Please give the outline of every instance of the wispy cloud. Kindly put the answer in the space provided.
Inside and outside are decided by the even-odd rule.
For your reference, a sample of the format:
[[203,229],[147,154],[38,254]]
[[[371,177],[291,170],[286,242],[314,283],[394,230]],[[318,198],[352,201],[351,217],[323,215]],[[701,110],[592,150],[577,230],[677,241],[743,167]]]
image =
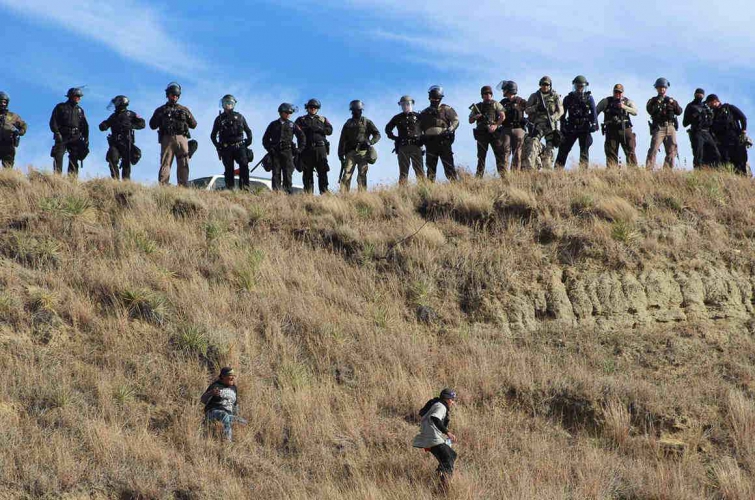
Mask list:
[[201,60],[193,56],[188,48],[177,35],[187,35],[182,32],[171,33],[171,29],[176,26],[174,15],[161,11],[152,5],[135,0],[106,1],[84,0],[70,0],[63,2],[56,2],[48,0],[0,0],[0,5],[33,21],[40,21],[54,24],[74,33],[97,41],[124,57],[156,69],[182,76],[206,66]]

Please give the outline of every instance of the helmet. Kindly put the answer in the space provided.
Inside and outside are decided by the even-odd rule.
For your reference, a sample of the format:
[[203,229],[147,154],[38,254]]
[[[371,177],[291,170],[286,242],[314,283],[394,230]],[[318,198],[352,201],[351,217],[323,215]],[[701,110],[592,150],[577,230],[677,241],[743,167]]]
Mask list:
[[408,102],[412,104],[415,104],[415,100],[410,96],[408,95],[403,95],[398,103],[399,105],[405,102]]
[[539,81],[539,85],[545,85],[543,84],[552,85],[552,81],[550,77],[548,76],[543,76]]
[[577,75],[572,82],[572,84],[577,85],[582,85],[589,86],[589,82],[587,81],[586,77],[582,75]]
[[166,96],[166,97],[172,95],[179,96],[180,98],[181,94],[181,90],[182,91],[181,87],[178,83],[174,82],[170,82],[172,83],[169,83],[165,90]]
[[222,98],[220,102],[220,107],[225,110],[226,105],[230,105],[230,109],[234,108],[237,102],[236,98],[232,95],[231,94],[227,94],[222,97]]
[[362,101],[360,100],[354,100],[350,102],[349,109],[352,111],[358,110],[362,110],[364,109],[364,105]]
[[442,86],[437,85],[433,85],[428,89],[429,98],[434,99],[442,99],[444,96],[444,91]]
[[662,87],[665,88],[669,88],[670,86],[670,82],[665,78],[661,78],[656,79],[654,86],[656,88]]
[[70,98],[77,97],[83,97],[83,92],[80,87],[76,87],[78,88],[72,88],[68,89],[66,96],[70,99]]
[[9,104],[10,98],[8,94],[3,91],[0,91],[0,102],[4,102],[6,107]]
[[518,87],[516,83],[517,82],[504,80],[497,85],[497,89],[500,90],[514,94],[518,94]]
[[440,393],[440,398],[443,399],[455,400],[457,398],[457,394],[456,391],[450,388],[444,388]]
[[108,110],[110,110],[128,107],[130,101],[127,96],[122,95],[118,95],[112,99],[107,107]]
[[306,108],[310,108],[313,107],[317,109],[321,109],[321,103],[318,99],[313,98],[306,102]]
[[482,87],[480,92],[483,95],[487,93],[493,94],[493,90],[491,86],[490,86],[487,85]]
[[286,113],[291,114],[296,113],[298,109],[293,105],[289,103],[288,103],[283,102],[278,108],[278,112],[281,113]]

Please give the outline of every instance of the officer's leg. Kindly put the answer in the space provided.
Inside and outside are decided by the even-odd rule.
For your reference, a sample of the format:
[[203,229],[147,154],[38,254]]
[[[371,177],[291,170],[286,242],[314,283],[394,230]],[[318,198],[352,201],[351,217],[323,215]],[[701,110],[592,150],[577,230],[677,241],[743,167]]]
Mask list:
[[234,155],[235,159],[238,164],[239,168],[239,185],[240,189],[244,191],[248,191],[249,187],[249,159],[247,155],[247,151],[245,147],[240,147],[235,150]]
[[342,177],[341,188],[343,192],[350,192],[350,185],[353,173],[356,166],[356,151],[352,151],[348,153],[347,152],[344,164],[344,172]]
[[53,169],[54,173],[58,174],[62,174],[62,168],[66,147],[65,142],[56,142],[52,148],[51,152],[51,156],[53,159]]
[[[503,168],[508,171],[509,165],[509,159],[511,156],[512,150],[513,134],[511,129],[505,129],[501,135],[500,145],[502,149],[503,153]],[[512,162],[512,170],[514,169],[513,160]]]
[[585,132],[579,136],[580,158],[579,164],[581,168],[585,169],[589,167],[589,150],[593,143],[592,134],[589,132]]
[[476,142],[477,148],[477,161],[476,178],[482,178],[484,174],[487,153],[489,142],[488,137],[481,134]]
[[78,148],[74,145],[70,145],[67,147],[68,157],[68,168],[67,172],[69,177],[77,177],[79,172],[79,161],[77,156]]
[[358,173],[357,182],[359,191],[366,191],[367,187],[367,174],[369,166],[367,160],[366,153],[359,158],[358,167]]
[[397,154],[399,169],[399,184],[404,186],[407,182],[408,174],[410,164],[409,151],[409,146],[397,146]]
[[15,147],[10,145],[0,147],[0,159],[2,162],[2,168],[12,169],[14,165],[15,155]]
[[317,168],[318,182],[318,186],[320,194],[324,194],[328,192],[329,188],[328,172],[329,168],[326,147],[317,147],[315,150],[315,163]]
[[636,154],[636,135],[633,131],[631,127],[625,129],[624,135],[624,139],[621,144],[625,155],[626,161],[628,166],[633,167],[638,167],[638,160]]
[[288,149],[281,152],[282,166],[281,171],[283,186],[284,190],[289,194],[293,193],[292,192],[292,177],[294,169],[293,154],[292,150]]
[[186,187],[188,186],[189,169],[189,151],[188,140],[186,136],[176,136],[176,140],[175,144],[176,150],[177,180],[178,185]]
[[732,158],[735,168],[735,172],[742,175],[747,175],[747,162],[748,158],[746,146],[739,143],[737,138],[737,143],[733,147],[733,158]]
[[313,193],[314,189],[315,151],[312,147],[311,149],[306,149],[302,154],[301,160],[302,176],[305,193]]
[[425,178],[424,169],[424,163],[423,158],[422,151],[420,146],[412,146],[410,157],[415,176],[417,180]]
[[720,163],[721,156],[717,145],[713,137],[710,132],[703,132],[702,160],[703,164],[707,166],[714,167]]
[[439,149],[436,144],[427,144],[426,149],[427,178],[430,182],[434,182],[436,177],[438,158],[439,160]]
[[672,169],[674,168],[675,158],[677,152],[676,131],[672,124],[671,126],[666,127],[665,135],[663,141],[664,147],[666,154],[664,161],[664,168]]
[[231,148],[225,148],[220,151],[220,158],[224,168],[224,172],[225,190],[233,190],[235,186],[234,166],[235,168],[233,149]]
[[444,172],[447,179],[452,182],[458,180],[458,175],[455,167],[453,153],[451,144],[446,144],[441,147],[441,151],[440,158],[442,162],[444,168]]
[[508,164],[507,156],[504,151],[502,139],[502,135],[498,134],[494,138],[491,144],[493,151],[496,163],[496,168],[498,172],[500,177],[504,177],[507,172],[507,162]]
[[[555,163],[555,168],[561,169],[565,168],[565,165],[572,148],[578,137],[575,133],[569,133],[563,135],[562,141],[558,149],[558,154]],[[543,161],[543,166],[552,164],[549,162]],[[548,147],[548,140],[546,140],[546,150]]]
[[700,140],[703,132],[691,132],[687,135],[689,135],[690,141],[691,151],[693,155],[693,168],[700,168],[703,164],[703,157],[704,143]]
[[171,166],[174,158],[174,136],[163,135],[161,142],[161,160],[158,178],[159,183],[163,185],[168,185],[170,181]]
[[272,189],[277,192],[281,190],[282,166],[282,162],[279,153],[271,153],[272,167]]
[[622,133],[620,131],[617,133],[610,131],[606,131],[604,147],[604,151],[606,158],[606,164],[607,168],[614,168],[618,167],[618,153],[620,137],[617,135]]
[[524,144],[523,159],[522,168],[525,170],[538,170],[538,160],[540,156],[542,147],[541,140],[542,134],[538,131],[537,131],[526,138]]
[[510,134],[511,144],[512,163],[511,164],[512,170],[522,170],[522,150],[526,134],[525,130],[521,128],[511,130],[511,136]]
[[651,142],[646,159],[646,169],[651,171],[655,170],[655,165],[657,153],[663,141],[664,135],[663,131],[659,128],[652,134],[651,138]]

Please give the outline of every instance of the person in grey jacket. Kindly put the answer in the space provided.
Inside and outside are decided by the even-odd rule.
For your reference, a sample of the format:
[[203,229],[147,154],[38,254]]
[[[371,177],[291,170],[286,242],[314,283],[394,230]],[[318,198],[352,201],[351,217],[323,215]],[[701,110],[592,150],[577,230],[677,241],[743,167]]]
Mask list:
[[419,413],[422,418],[420,424],[420,433],[413,439],[413,447],[423,448],[433,454],[439,463],[437,471],[440,475],[441,484],[444,488],[448,487],[453,474],[455,461],[458,454],[452,449],[451,444],[456,442],[456,436],[447,429],[450,423],[450,411],[455,404],[457,395],[454,390],[447,388],[442,390],[438,398],[434,398],[428,401]]
[[238,403],[235,371],[230,367],[223,367],[220,372],[219,378],[209,386],[200,399],[205,406],[205,423],[209,425],[213,421],[218,421],[222,423],[224,436],[228,442],[232,442],[232,427],[233,423],[246,424],[246,420],[238,416]]

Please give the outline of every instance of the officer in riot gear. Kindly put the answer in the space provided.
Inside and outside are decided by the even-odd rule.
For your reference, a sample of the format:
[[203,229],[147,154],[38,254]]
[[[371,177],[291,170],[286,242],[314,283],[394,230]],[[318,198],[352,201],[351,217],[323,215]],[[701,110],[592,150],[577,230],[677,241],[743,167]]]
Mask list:
[[[420,123],[420,115],[413,110],[415,102],[410,96],[406,95],[401,97],[398,103],[402,111],[391,119],[385,127],[386,136],[395,142],[395,151],[398,157],[399,171],[399,184],[403,185],[407,183],[410,164],[413,168],[416,178],[425,179],[423,160],[423,155],[421,138],[422,134]],[[398,131],[398,135],[394,135],[394,129]]]
[[292,194],[292,177],[295,166],[294,157],[302,152],[306,145],[306,136],[299,126],[290,120],[291,115],[296,112],[296,108],[290,103],[282,103],[278,108],[279,118],[268,125],[263,137],[263,146],[268,153],[271,162],[272,174],[272,186],[274,191],[280,191],[282,187],[288,194]]
[[579,166],[586,169],[589,165],[589,149],[593,142],[592,133],[598,130],[598,120],[595,102],[590,91],[585,91],[589,84],[585,76],[579,75],[572,81],[574,90],[567,95],[563,101],[564,114],[560,118],[562,137],[555,165],[556,168],[564,168],[570,152],[575,142],[579,141],[580,155]]
[[600,100],[596,108],[597,114],[604,113],[604,120],[602,127],[602,132],[605,136],[604,150],[606,157],[606,164],[608,168],[618,167],[619,161],[618,153],[621,146],[629,166],[637,166],[636,147],[636,135],[633,131],[631,116],[635,116],[639,113],[634,102],[624,96],[624,88],[622,84],[616,84],[613,89],[613,95]]
[[511,170],[521,170],[521,165],[522,147],[526,134],[526,123],[525,112],[527,101],[518,96],[518,87],[515,81],[504,80],[496,87],[502,91],[504,96],[500,103],[502,105],[505,116],[500,137],[503,150],[503,170],[508,170],[509,164],[509,158],[511,158]]
[[193,151],[190,143],[197,143],[190,140],[190,129],[195,129],[197,125],[195,118],[187,107],[178,104],[182,90],[179,84],[172,82],[167,86],[165,91],[167,102],[155,110],[149,122],[151,130],[158,130],[158,141],[161,146],[161,163],[158,177],[159,183],[165,185],[169,184],[171,167],[174,157],[177,165],[177,183],[181,186],[188,186],[189,168],[189,160]]
[[444,92],[442,86],[434,85],[427,91],[430,105],[420,113],[420,125],[422,132],[422,141],[426,149],[427,179],[431,182],[435,182],[438,160],[442,162],[446,178],[450,181],[456,181],[458,177],[454,163],[452,146],[455,139],[455,133],[459,126],[459,119],[457,113],[450,105],[440,103],[444,97]]
[[677,136],[676,132],[678,128],[678,116],[682,114],[682,109],[676,100],[667,95],[667,89],[671,86],[667,78],[658,78],[654,85],[658,94],[647,102],[646,109],[651,118],[650,127],[651,143],[646,160],[646,169],[654,170],[657,153],[662,143],[665,150],[664,168],[673,169],[678,149]]
[[68,152],[68,175],[74,177],[78,175],[80,163],[85,159],[89,152],[89,126],[84,111],[79,104],[83,95],[82,88],[70,88],[66,95],[67,101],[56,105],[51,116],[49,126],[54,138],[54,145],[51,151],[51,156],[54,160],[53,168],[55,173],[61,174],[64,155]]
[[723,104],[716,94],[709,94],[706,99],[706,103],[715,112],[711,129],[721,154],[721,163],[733,165],[735,172],[742,175],[749,175],[747,147],[751,146],[751,142],[747,136],[747,118],[738,107],[731,104]]
[[[525,139],[523,169],[529,170],[546,169],[553,169],[553,163],[554,149],[560,146],[562,136],[559,127],[559,121],[564,112],[560,96],[552,87],[551,77],[545,76],[539,80],[539,91],[531,94],[527,101],[526,111],[529,121],[527,138]],[[542,144],[541,140],[545,140],[545,145]]]
[[693,155],[693,167],[697,169],[706,166],[717,167],[721,160],[721,156],[714,138],[710,130],[713,123],[714,113],[704,100],[705,94],[704,89],[699,88],[695,90],[693,101],[687,104],[684,110],[683,119],[682,123],[684,127],[691,127],[687,131],[690,138],[691,147]]
[[3,168],[13,168],[15,160],[16,150],[19,144],[19,138],[25,134],[27,130],[27,124],[22,120],[20,116],[12,112],[8,109],[10,97],[7,93],[0,91],[0,159]]
[[145,120],[133,111],[128,110],[129,100],[127,96],[119,95],[112,99],[107,108],[114,112],[105,120],[99,124],[99,130],[104,132],[110,128],[111,132],[107,138],[109,147],[106,156],[112,178],[118,180],[121,176],[123,180],[130,179],[131,166],[136,164],[141,157],[141,152],[135,144],[135,136],[134,131],[144,129],[146,125]]
[[482,101],[470,106],[469,124],[476,124],[473,134],[477,144],[477,165],[476,178],[483,178],[487,153],[489,148],[493,150],[496,162],[496,167],[501,177],[505,176],[506,172],[504,165],[504,154],[500,128],[505,118],[505,113],[501,104],[495,100],[492,87],[484,85],[481,89]]
[[249,161],[247,149],[252,143],[252,132],[244,116],[234,110],[238,100],[233,95],[227,94],[220,100],[221,111],[215,119],[210,138],[217,151],[218,155],[224,166],[225,189],[231,190],[235,188],[235,164],[239,165],[239,187],[243,190],[249,190]]
[[357,181],[359,191],[367,190],[367,173],[369,164],[374,164],[377,158],[377,154],[374,145],[380,140],[381,136],[377,128],[372,121],[363,116],[364,103],[360,100],[352,100],[349,107],[352,115],[343,126],[339,140],[338,155],[342,165],[340,180],[341,190],[345,192],[349,192],[351,179],[355,170],[358,174]]
[[303,176],[304,191],[311,194],[314,190],[314,175],[316,171],[318,179],[318,188],[320,194],[328,193],[329,186],[328,173],[330,169],[328,161],[328,157],[330,150],[330,144],[327,137],[333,134],[333,127],[326,117],[320,115],[321,104],[319,100],[312,98],[305,104],[306,114],[297,118],[296,123],[306,135],[306,146],[299,159]]

